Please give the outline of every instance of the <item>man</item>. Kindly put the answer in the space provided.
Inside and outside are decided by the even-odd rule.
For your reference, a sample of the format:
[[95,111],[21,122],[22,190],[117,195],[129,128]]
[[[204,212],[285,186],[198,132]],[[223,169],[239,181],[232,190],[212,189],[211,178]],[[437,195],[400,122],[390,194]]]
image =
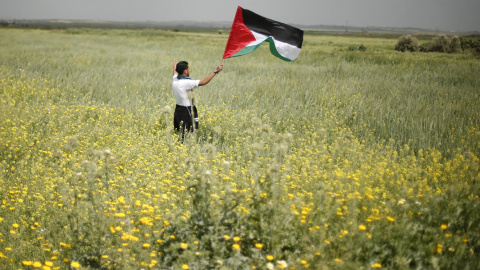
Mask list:
[[189,98],[189,93],[193,92],[193,88],[208,84],[223,68],[223,64],[219,65],[216,69],[201,80],[193,80],[189,78],[190,74],[190,68],[187,61],[177,62],[174,58],[173,73],[173,79],[172,86],[174,97],[176,101],[176,106],[174,114],[174,130],[182,132],[182,140],[185,132],[185,128],[189,132],[193,132],[194,128],[192,118],[192,113],[195,120],[195,129],[198,129],[198,114],[197,109],[194,104],[191,104],[191,100]]

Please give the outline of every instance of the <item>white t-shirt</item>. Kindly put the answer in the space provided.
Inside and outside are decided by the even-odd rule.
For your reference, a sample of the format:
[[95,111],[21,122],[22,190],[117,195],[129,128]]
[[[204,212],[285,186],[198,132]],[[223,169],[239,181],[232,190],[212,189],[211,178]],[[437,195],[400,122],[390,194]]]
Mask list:
[[172,84],[173,94],[177,104],[183,106],[191,106],[190,101],[188,97],[188,92],[192,91],[192,89],[199,86],[199,84],[200,80],[183,79],[179,80],[176,75],[174,75]]

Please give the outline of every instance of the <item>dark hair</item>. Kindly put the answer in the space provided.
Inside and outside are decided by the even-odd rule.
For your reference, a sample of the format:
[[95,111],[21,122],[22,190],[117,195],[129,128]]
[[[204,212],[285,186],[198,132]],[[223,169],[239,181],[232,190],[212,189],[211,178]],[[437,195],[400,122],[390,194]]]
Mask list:
[[188,69],[188,62],[184,61],[181,61],[177,63],[176,68],[176,72],[180,75],[182,75],[184,71],[184,70]]

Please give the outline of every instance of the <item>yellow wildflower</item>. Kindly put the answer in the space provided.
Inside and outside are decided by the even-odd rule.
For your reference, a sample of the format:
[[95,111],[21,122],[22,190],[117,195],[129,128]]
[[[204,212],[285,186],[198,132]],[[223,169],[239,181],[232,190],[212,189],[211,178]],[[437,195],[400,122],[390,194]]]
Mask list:
[[26,266],[30,266],[33,265],[33,261],[22,261],[22,265]]
[[114,217],[119,218],[124,218],[125,217],[125,213],[116,213],[115,212]]

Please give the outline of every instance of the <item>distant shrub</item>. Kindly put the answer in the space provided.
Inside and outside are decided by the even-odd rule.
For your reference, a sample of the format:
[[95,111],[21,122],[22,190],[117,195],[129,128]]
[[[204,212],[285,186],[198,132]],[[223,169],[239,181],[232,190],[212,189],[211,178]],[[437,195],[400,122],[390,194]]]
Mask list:
[[439,52],[448,53],[450,49],[451,44],[451,40],[449,37],[445,35],[440,35],[442,36],[434,37],[430,43],[428,50],[430,52]]
[[418,51],[419,51],[418,39],[415,37],[410,36],[412,35],[405,35],[400,37],[396,45],[395,46],[395,50],[404,52],[409,51],[413,51],[411,52]]
[[366,51],[367,49],[367,47],[362,44],[361,45],[357,46],[359,45],[349,45],[348,48],[349,51],[358,51],[356,50],[362,51]]
[[433,52],[454,53],[460,53],[462,50],[462,43],[459,37],[457,36],[449,37],[445,35],[441,35],[441,36],[434,37],[430,43],[429,43],[427,48],[426,51],[429,52]]
[[480,54],[480,39],[475,40],[462,37],[459,38],[461,48],[463,51],[470,50],[475,53],[478,54]]
[[458,53],[462,52],[461,42],[459,37],[457,36],[453,36],[451,39],[450,48],[449,53]]
[[359,48],[355,45],[349,45],[348,48],[349,51],[355,51]]

